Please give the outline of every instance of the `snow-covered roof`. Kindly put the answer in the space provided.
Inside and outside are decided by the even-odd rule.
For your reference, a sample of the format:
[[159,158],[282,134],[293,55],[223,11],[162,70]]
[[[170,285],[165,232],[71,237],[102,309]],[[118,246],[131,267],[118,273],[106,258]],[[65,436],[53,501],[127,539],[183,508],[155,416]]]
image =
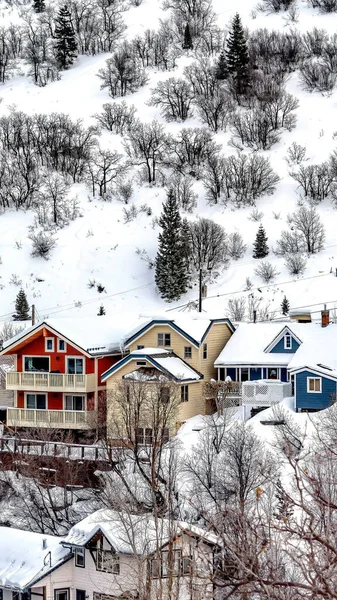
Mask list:
[[[287,366],[294,355],[295,357],[302,347],[306,346],[308,341],[313,338],[318,330],[323,330],[318,324],[312,323],[282,323],[268,322],[266,323],[242,323],[238,325],[235,331],[218,357],[215,362],[215,366],[230,365],[282,365]],[[302,343],[296,353],[283,353],[265,352],[266,348],[270,345],[285,328],[292,332]]]
[[[136,359],[140,362],[144,360],[151,364],[154,367],[164,372],[178,381],[197,381],[203,378],[202,374],[197,371],[183,360],[171,352],[160,349],[151,348],[147,349],[136,350],[113,365],[106,371],[102,374],[101,381],[104,382],[114,373],[126,364],[130,363]],[[143,375],[137,379],[144,380]],[[132,377],[134,380],[134,371],[132,371]],[[142,367],[146,365],[138,365]]]
[[164,545],[172,538],[182,533],[197,536],[212,544],[220,543],[218,538],[213,534],[198,527],[182,522],[159,518],[155,518],[151,515],[136,515],[105,509],[100,509],[74,526],[62,543],[71,546],[84,546],[100,531],[118,554],[145,555],[151,554]]
[[[337,324],[330,324],[326,327],[322,327],[317,324],[310,327],[312,331],[312,335],[306,337],[305,343],[300,346],[297,351],[292,357],[289,363],[289,369],[299,368],[305,366],[323,365],[331,369],[337,369],[337,356],[336,352],[337,330]],[[305,328],[310,324],[305,324],[300,326]]]
[[0,588],[4,588],[22,591],[64,562],[70,555],[68,548],[64,548],[60,543],[63,538],[42,534],[24,531],[12,528],[0,527]]

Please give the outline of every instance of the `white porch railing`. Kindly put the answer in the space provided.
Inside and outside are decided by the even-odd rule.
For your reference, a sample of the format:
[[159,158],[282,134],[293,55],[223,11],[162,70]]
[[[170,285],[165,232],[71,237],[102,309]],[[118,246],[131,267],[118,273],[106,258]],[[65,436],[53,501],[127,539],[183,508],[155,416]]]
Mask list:
[[285,398],[292,396],[292,387],[291,383],[284,383],[278,380],[260,380],[252,382],[252,381],[242,383],[242,405],[248,404],[266,406],[278,403]]
[[72,411],[50,410],[27,409],[19,408],[9,408],[7,411],[7,425],[11,427],[42,427],[55,428],[78,429],[85,429],[93,426],[94,411]]
[[84,375],[82,374],[67,374],[36,372],[8,372],[6,375],[6,389],[11,390],[20,390],[33,391],[37,390],[54,391],[77,391],[90,392],[95,390],[95,374]]

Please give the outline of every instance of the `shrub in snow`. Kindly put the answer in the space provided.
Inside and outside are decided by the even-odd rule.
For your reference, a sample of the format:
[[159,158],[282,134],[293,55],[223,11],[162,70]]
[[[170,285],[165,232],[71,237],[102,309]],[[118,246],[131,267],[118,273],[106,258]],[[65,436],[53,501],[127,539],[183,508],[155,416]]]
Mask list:
[[290,166],[299,164],[305,160],[306,152],[306,147],[296,143],[297,142],[293,142],[288,148],[287,151],[287,155],[285,159],[289,167]]
[[329,39],[328,32],[324,29],[319,29],[315,27],[310,31],[308,31],[302,35],[302,43],[306,58],[318,57],[322,56],[324,50]]
[[328,197],[332,191],[335,178],[334,168],[333,161],[333,157],[329,163],[325,162],[320,165],[300,165],[299,170],[290,172],[291,177],[299,184],[304,196],[316,201],[320,201]]
[[28,237],[32,242],[32,250],[31,255],[34,257],[41,257],[47,260],[52,249],[56,246],[56,242],[55,238],[51,235],[49,235],[41,231],[36,233],[32,232]]
[[230,319],[234,321],[243,321],[245,316],[246,310],[246,300],[244,296],[239,297],[235,297],[229,300],[227,306],[227,311]]
[[118,201],[122,202],[127,205],[131,199],[133,195],[133,189],[132,180],[117,179],[115,183],[114,191],[114,195]]
[[309,2],[313,8],[319,8],[320,12],[325,13],[337,12],[337,0],[309,0]]
[[138,211],[134,203],[129,206],[129,208],[123,207],[123,211],[124,221],[125,224],[130,222],[134,220],[137,216],[138,215]]
[[196,206],[198,196],[193,190],[193,178],[188,175],[184,176],[180,173],[175,173],[168,179],[168,188],[172,189],[174,193],[177,200],[178,204],[181,209],[192,213]]
[[193,91],[189,83],[184,80],[185,79],[172,77],[164,81],[160,81],[155,88],[151,90],[152,94],[150,101],[148,103],[149,106],[155,106],[160,108],[162,116],[168,121],[174,120],[183,121],[192,115],[191,105],[194,96]]
[[293,4],[294,0],[262,0],[258,8],[263,11],[268,11],[274,12],[285,11],[289,9],[292,4]]
[[105,128],[114,133],[123,135],[123,134],[131,129],[135,121],[135,114],[137,110],[133,105],[127,105],[125,101],[120,102],[122,103],[109,103],[103,104],[103,112],[99,114],[94,115],[101,127]]
[[260,211],[255,207],[250,213],[248,218],[252,221],[257,222],[261,221],[264,215],[265,214],[261,211]]
[[332,71],[331,70],[330,66],[321,60],[309,59],[304,61],[300,67],[300,79],[302,83],[302,87],[306,90],[310,91],[331,92],[335,87],[337,79],[337,73]]
[[234,135],[230,141],[230,145],[241,150],[244,145],[255,150],[269,150],[274,144],[278,142],[280,138],[280,134],[276,132],[270,119],[263,110],[256,109],[251,111],[239,112],[234,115],[231,120],[231,128]]
[[111,58],[107,59],[105,68],[99,70],[98,77],[102,80],[101,89],[107,88],[111,97],[114,98],[136,92],[140,87],[146,84],[147,80],[146,74],[139,59],[135,54],[132,47],[129,43],[125,42],[113,53]]
[[306,268],[307,262],[307,261],[306,257],[302,254],[291,254],[287,256],[286,255],[285,265],[291,275],[296,275],[303,274]]
[[265,283],[268,283],[274,280],[278,273],[276,269],[270,262],[266,261],[262,261],[256,268],[254,271],[257,276]]
[[277,256],[285,256],[289,254],[299,254],[305,251],[306,248],[302,237],[297,232],[293,231],[282,231],[280,239],[276,243],[276,248],[274,252]]
[[234,232],[228,235],[227,246],[227,250],[228,256],[234,260],[237,260],[243,257],[247,248],[248,247],[244,244],[242,236],[238,232]]

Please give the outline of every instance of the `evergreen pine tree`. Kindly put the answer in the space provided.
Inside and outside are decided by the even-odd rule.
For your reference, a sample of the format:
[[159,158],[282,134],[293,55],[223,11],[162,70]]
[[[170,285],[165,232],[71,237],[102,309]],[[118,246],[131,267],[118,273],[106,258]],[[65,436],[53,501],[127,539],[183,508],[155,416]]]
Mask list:
[[233,76],[236,83],[236,88],[238,93],[244,93],[248,84],[248,69],[249,57],[247,43],[239,14],[237,13],[234,18],[232,23],[232,27],[227,40],[226,56],[228,72]]
[[184,36],[183,49],[188,49],[186,50],[193,49],[193,45],[191,33],[190,28],[188,22],[185,27]]
[[46,7],[45,4],[45,0],[34,0],[34,9],[36,13],[40,13],[44,11],[45,11]]
[[173,191],[169,190],[166,201],[163,205],[163,211],[159,220],[159,224],[162,230],[158,238],[159,242],[155,265],[155,281],[162,298],[170,302],[179,299],[187,290],[189,279],[187,262],[184,253],[184,242],[182,234],[182,224],[177,201]]
[[66,5],[60,9],[60,10],[56,20],[55,34],[56,42],[55,46],[57,63],[60,69],[66,69],[73,64],[77,54],[77,45],[75,33],[71,19],[71,15]]
[[288,300],[285,295],[282,301],[281,306],[282,313],[283,315],[287,315],[289,313],[290,305]]
[[191,244],[191,235],[190,226],[188,221],[185,217],[182,221],[181,227],[182,249],[182,254],[185,260],[187,271],[190,276],[190,268]]
[[99,308],[99,310],[97,314],[97,316],[102,316],[106,314],[106,312],[103,304],[101,304]]
[[12,318],[16,321],[21,321],[28,320],[30,319],[29,310],[30,308],[27,299],[26,295],[23,289],[21,288],[16,298],[15,305],[15,313]]
[[227,79],[228,75],[228,70],[225,52],[222,50],[220,54],[216,68],[216,79],[220,80],[224,80]]
[[257,259],[266,257],[269,253],[269,249],[267,243],[268,237],[267,239],[266,233],[262,225],[263,224],[260,224],[256,237],[253,247],[253,258],[257,258]]

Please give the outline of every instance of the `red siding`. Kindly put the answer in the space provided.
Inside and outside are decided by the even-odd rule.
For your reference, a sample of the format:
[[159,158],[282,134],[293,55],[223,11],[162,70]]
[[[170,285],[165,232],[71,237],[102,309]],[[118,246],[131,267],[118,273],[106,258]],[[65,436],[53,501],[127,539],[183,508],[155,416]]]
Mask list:
[[100,386],[104,385],[105,386],[106,384],[101,382],[101,375],[107,370],[114,364],[119,361],[122,357],[121,355],[117,356],[111,356],[103,357],[98,359],[98,385]]
[[[45,392],[41,390],[41,394],[45,393],[47,397],[47,409],[52,410],[64,410],[63,397],[63,393]],[[74,395],[82,395],[87,396],[86,402],[87,410],[94,410],[94,393],[84,394],[74,393]],[[17,392],[17,408],[25,408],[25,392]],[[35,390],[30,393],[37,393]],[[71,395],[71,393],[68,394]]]

